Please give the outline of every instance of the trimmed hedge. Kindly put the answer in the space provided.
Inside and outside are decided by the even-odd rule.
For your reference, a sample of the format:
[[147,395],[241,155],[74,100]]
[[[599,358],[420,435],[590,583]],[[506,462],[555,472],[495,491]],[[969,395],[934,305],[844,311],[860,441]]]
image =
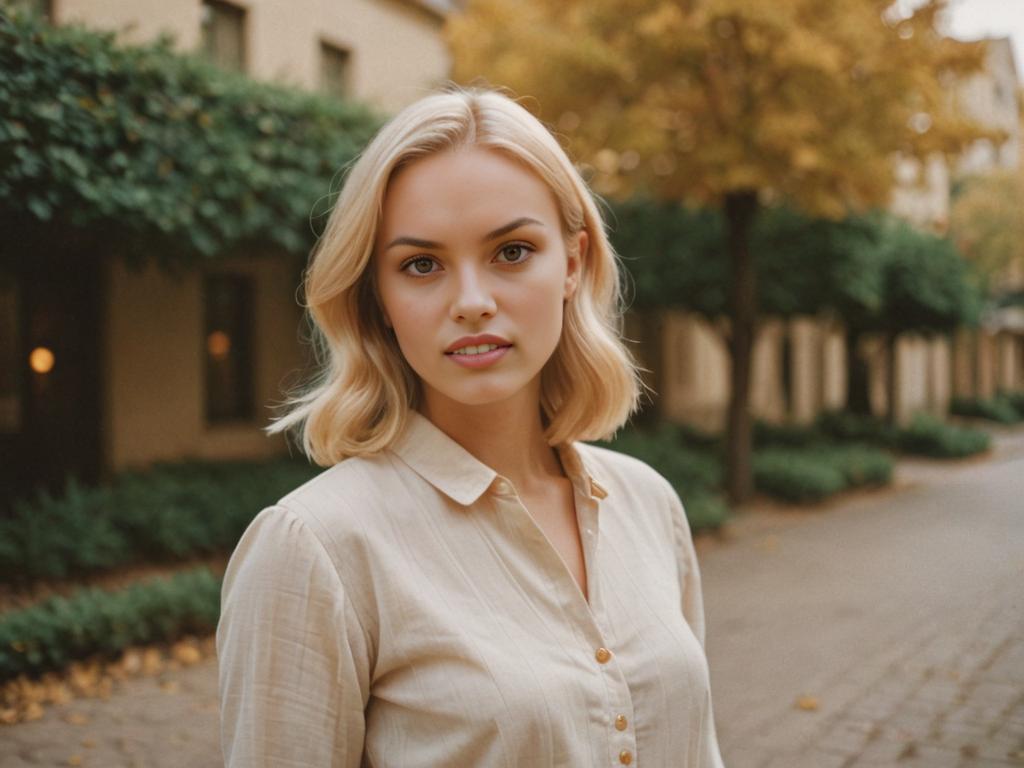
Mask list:
[[754,452],[753,461],[755,488],[772,496],[797,503],[817,501],[852,487],[884,485],[891,481],[893,466],[892,457],[884,451],[865,445],[831,446],[819,445],[812,448],[769,448]]
[[43,491],[32,500],[16,501],[12,518],[0,519],[0,581],[22,585],[46,579],[63,579],[140,562],[173,562],[232,549],[255,513],[322,471],[318,468],[290,458],[265,461],[159,463],[145,470],[123,473],[109,486],[84,488],[73,478],[68,481],[65,494],[57,499]]
[[1015,424],[1024,420],[1024,411],[1017,406],[1017,399],[1001,395],[991,399],[953,398],[950,404],[950,413],[964,417],[985,419],[1003,424]]
[[657,470],[673,485],[683,502],[691,530],[719,528],[729,516],[728,507],[718,493],[722,480],[721,464],[709,450],[694,448],[692,442],[703,441],[707,444],[708,437],[663,422],[655,431],[627,430],[622,432],[612,441],[598,444],[638,458]]
[[864,442],[908,454],[937,458],[960,458],[984,452],[989,449],[991,440],[988,434],[980,430],[951,425],[927,414],[917,414],[908,427],[894,427],[874,417],[863,416],[841,411],[831,411],[820,414],[816,422],[817,428],[825,435],[835,440]]
[[61,669],[71,662],[98,654],[111,658],[131,645],[173,641],[186,634],[207,634],[215,629],[219,617],[221,580],[206,567],[180,572],[170,578],[157,578],[138,582],[122,590],[112,591],[90,588],[80,590],[70,597],[53,597],[30,607],[0,615],[0,682],[24,674],[35,676],[47,671]]
[[905,452],[937,458],[960,458],[985,452],[990,448],[991,438],[986,432],[946,424],[932,417],[921,414],[917,416],[909,427],[900,433],[899,448]]

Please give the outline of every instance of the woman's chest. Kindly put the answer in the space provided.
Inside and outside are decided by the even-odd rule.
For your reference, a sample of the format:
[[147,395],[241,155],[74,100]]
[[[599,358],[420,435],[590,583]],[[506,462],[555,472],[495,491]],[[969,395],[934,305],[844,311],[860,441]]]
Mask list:
[[438,729],[467,738],[462,759],[478,760],[476,749],[514,749],[520,764],[598,764],[578,749],[637,750],[636,744],[702,703],[708,682],[704,654],[682,616],[679,585],[670,545],[644,538],[609,523],[600,529],[587,564],[592,589],[587,602],[548,533],[526,521],[503,520],[481,528],[473,536],[450,535],[435,559],[413,558],[416,567],[390,572],[388,593],[397,609],[383,618],[368,719],[380,735]]

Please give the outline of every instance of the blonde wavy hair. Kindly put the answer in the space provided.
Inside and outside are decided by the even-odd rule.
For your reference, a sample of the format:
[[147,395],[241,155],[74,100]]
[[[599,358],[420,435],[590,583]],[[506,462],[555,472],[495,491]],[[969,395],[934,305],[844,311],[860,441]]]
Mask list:
[[389,182],[397,170],[427,155],[471,145],[505,153],[533,170],[557,196],[565,236],[586,230],[590,244],[582,262],[580,284],[566,304],[561,339],[541,373],[541,407],[546,441],[552,446],[575,440],[609,439],[637,408],[642,382],[634,359],[621,340],[623,306],[620,269],[594,197],[556,139],[536,117],[506,95],[490,89],[453,88],[415,101],[385,125],[355,161],[304,275],[305,307],[310,320],[318,373],[303,391],[286,396],[283,413],[264,430],[269,434],[295,429],[305,456],[324,467],[350,456],[373,454],[387,448],[403,433],[410,409],[418,408],[422,396],[420,380],[406,361],[382,314],[371,261]]

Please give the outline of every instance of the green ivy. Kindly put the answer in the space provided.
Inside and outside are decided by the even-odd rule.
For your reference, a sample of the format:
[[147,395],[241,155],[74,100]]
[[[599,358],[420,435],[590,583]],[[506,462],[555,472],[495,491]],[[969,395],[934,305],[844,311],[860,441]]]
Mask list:
[[134,261],[151,257],[173,262],[232,253],[307,253],[312,243],[311,212],[324,213],[339,171],[354,159],[381,122],[365,107],[287,88],[257,82],[218,69],[200,59],[175,53],[167,40],[135,48],[117,45],[114,36],[73,26],[54,27],[32,15],[0,7],[0,217],[18,238],[0,238],[0,258],[26,258],[26,237],[57,245],[74,233]]

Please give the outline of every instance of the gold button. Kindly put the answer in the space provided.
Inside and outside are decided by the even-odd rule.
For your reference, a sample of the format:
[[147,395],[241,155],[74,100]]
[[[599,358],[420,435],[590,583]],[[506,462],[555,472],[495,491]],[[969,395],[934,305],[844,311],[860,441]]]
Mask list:
[[615,720],[615,726],[617,730],[622,731],[626,729],[628,724],[627,719],[624,715],[618,715]]
[[597,661],[602,664],[608,662],[611,657],[611,652],[607,649],[603,647],[597,649],[595,656]]
[[621,764],[626,765],[631,764],[632,760],[632,756],[630,750],[622,750],[619,755],[619,760]]

